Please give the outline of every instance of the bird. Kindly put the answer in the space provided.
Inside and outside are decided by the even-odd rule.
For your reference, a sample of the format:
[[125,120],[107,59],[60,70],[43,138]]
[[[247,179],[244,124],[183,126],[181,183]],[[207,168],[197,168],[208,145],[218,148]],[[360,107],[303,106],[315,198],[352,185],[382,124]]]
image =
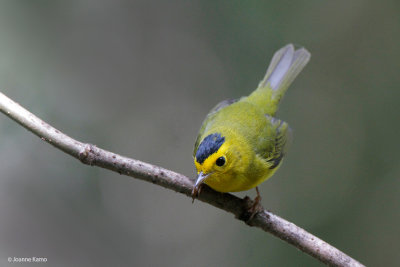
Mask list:
[[200,193],[204,183],[216,191],[224,193],[250,190],[255,187],[257,194],[249,210],[254,215],[261,200],[261,196],[257,186],[272,176],[281,165],[291,141],[292,132],[288,123],[275,117],[280,101],[290,85],[309,61],[311,54],[303,47],[296,50],[293,44],[288,44],[280,49],[274,54],[264,77],[256,89],[250,95],[236,99],[225,100],[216,105],[208,114],[203,122],[194,145],[193,155],[197,176],[192,192],[193,201]]

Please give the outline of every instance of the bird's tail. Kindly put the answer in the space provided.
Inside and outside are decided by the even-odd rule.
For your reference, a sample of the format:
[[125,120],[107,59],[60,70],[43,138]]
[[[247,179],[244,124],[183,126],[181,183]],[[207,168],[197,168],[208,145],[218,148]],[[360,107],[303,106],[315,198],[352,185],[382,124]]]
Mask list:
[[259,106],[265,111],[265,113],[273,116],[277,110],[279,102],[292,82],[309,61],[311,55],[305,48],[301,48],[295,51],[293,44],[288,44],[275,53],[271,61],[264,78],[260,83],[258,87],[248,98],[249,101]]

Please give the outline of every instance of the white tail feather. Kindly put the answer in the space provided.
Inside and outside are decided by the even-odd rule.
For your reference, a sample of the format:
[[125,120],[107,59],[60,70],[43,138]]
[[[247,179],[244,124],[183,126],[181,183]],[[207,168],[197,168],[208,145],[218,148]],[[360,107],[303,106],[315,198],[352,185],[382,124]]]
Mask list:
[[289,86],[308,62],[310,58],[310,53],[305,48],[301,48],[295,51],[293,44],[289,44],[277,51],[274,55],[267,70],[265,77],[260,83],[257,89],[246,98],[245,99],[255,105],[262,109],[263,113],[274,116],[278,108],[280,100],[281,100]]
[[294,55],[294,47],[291,45],[287,45],[289,46],[284,47],[282,53],[279,53],[279,51],[274,55],[278,54],[280,57],[276,66],[275,66],[267,80],[270,84],[272,89],[275,90],[278,88],[284,76],[288,71],[292,63]]
[[286,90],[300,72],[308,62],[310,58],[310,54],[305,48],[301,48],[295,51],[293,44],[289,44],[276,52],[273,57],[263,80],[260,84],[260,87],[263,87],[269,84],[272,90],[276,91],[276,94],[280,96],[283,95]]

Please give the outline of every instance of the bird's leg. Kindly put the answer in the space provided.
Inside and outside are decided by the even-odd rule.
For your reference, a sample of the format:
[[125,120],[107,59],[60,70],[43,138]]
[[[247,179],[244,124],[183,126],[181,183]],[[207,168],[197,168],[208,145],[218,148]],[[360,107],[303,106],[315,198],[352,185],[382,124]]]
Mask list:
[[257,196],[255,197],[254,201],[254,203],[255,201],[254,206],[256,206],[261,202],[261,198],[262,199],[258,189],[258,187],[254,188],[256,189]]
[[194,187],[191,194],[192,198],[192,203],[194,203],[195,198],[199,196],[201,192],[203,185],[202,183],[196,186],[194,186]]
[[255,215],[255,214],[261,210],[262,210],[262,206],[260,205],[261,199],[262,199],[258,189],[258,187],[254,188],[256,189],[257,196],[255,198],[253,202],[253,205],[250,207],[249,212],[251,214],[248,220],[249,222]]

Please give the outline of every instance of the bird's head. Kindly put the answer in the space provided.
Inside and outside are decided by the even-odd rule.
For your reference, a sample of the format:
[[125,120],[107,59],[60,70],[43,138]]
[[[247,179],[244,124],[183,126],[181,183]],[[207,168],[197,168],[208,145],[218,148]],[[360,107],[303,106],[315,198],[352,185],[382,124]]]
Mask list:
[[207,183],[207,180],[211,179],[215,179],[225,173],[231,170],[235,163],[237,159],[237,153],[235,153],[231,143],[222,134],[218,133],[213,133],[204,138],[198,147],[194,160],[197,171],[198,176],[195,185],[196,191],[202,183]]

